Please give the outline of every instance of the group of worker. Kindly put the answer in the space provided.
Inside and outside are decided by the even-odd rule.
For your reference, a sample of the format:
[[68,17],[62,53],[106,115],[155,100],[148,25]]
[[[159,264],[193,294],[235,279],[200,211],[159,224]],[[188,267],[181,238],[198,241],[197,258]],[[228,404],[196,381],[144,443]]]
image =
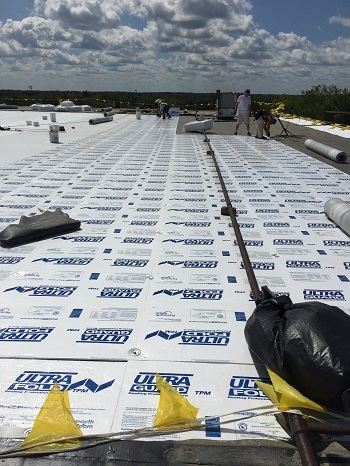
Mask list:
[[[250,128],[251,100],[250,90],[246,89],[244,93],[237,98],[237,100],[234,114],[237,114],[237,122],[235,132],[234,134],[237,135],[240,124],[244,123],[247,128],[247,135],[251,137]],[[257,124],[255,138],[262,139],[267,139],[267,137],[270,137],[270,125],[276,123],[276,119],[270,111],[259,109],[253,114]],[[266,135],[264,137],[264,130]]]
[[[247,128],[247,135],[251,137],[250,128],[251,101],[250,90],[246,89],[244,93],[238,97],[234,113],[237,114],[237,122],[234,135],[237,135],[239,127],[243,122]],[[256,133],[255,137],[259,139],[267,139],[270,135],[270,125],[276,123],[276,119],[270,111],[259,109],[253,114],[256,121]],[[156,114],[158,118],[171,119],[171,116],[169,112],[170,106],[161,99],[155,100]],[[264,130],[266,135],[264,137]]]
[[160,118],[167,119],[165,118],[171,119],[171,116],[169,112],[170,108],[170,106],[165,102],[160,99],[158,99],[155,101],[156,107],[156,114],[158,118]]

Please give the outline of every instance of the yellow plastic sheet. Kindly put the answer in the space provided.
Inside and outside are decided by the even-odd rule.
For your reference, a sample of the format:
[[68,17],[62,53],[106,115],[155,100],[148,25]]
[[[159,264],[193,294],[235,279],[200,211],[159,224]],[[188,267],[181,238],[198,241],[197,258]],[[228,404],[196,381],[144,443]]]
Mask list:
[[271,370],[267,368],[272,384],[273,385],[261,382],[255,382],[258,386],[269,399],[277,406],[280,411],[287,411],[288,409],[305,408],[316,411],[326,412],[325,408],[309,399],[303,395],[296,389],[290,385],[279,376]]
[[[71,413],[68,392],[59,390],[58,385],[54,385],[48,394],[46,399],[43,404],[37,417],[34,422],[32,430],[21,445],[26,447],[35,445],[44,442],[50,442],[55,440],[59,440],[63,438],[83,435],[81,430],[75,421]],[[71,440],[69,441],[63,441],[59,443],[54,443],[36,447],[31,450],[37,452],[60,449],[72,448],[80,445],[80,440]]]
[[[163,378],[158,374],[156,374],[156,385],[160,393],[159,403],[154,423],[154,427],[167,427],[177,423],[181,423],[181,426],[175,426],[178,427],[187,427],[195,421],[199,408],[194,407],[190,402],[175,389]],[[187,423],[186,421],[192,421]]]

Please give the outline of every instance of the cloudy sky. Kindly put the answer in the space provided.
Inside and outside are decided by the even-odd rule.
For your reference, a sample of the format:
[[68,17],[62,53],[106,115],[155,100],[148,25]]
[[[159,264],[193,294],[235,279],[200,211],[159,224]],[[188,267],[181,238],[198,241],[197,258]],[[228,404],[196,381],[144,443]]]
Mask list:
[[342,87],[350,87],[350,0],[0,0],[0,88],[27,89],[30,84],[36,89],[175,91],[211,92],[218,88],[225,90],[240,90],[250,86],[253,92],[297,93],[318,83],[333,84]]

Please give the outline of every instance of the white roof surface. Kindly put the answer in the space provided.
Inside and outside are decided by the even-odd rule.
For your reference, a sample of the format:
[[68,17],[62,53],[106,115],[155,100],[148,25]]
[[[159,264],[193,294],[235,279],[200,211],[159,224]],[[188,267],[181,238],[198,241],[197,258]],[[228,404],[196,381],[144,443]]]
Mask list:
[[[49,209],[60,207],[72,217],[82,221],[81,231],[11,249],[0,248],[1,329],[0,340],[0,395],[2,400],[0,414],[6,435],[29,428],[54,381],[70,389],[72,413],[86,434],[151,427],[158,403],[154,376],[158,372],[199,408],[198,417],[241,411],[240,420],[220,427],[218,422],[209,422],[205,430],[171,435],[173,439],[195,438],[224,440],[285,437],[272,415],[246,419],[248,409],[270,404],[255,384],[257,374],[244,339],[244,324],[254,308],[241,260],[228,219],[219,215],[223,198],[213,165],[201,135],[176,135],[177,118],[162,121],[151,115],[136,121],[134,115],[116,115],[113,122],[91,127],[85,114],[57,114],[58,121],[66,127],[67,133],[60,133],[62,144],[49,144],[47,127],[27,130],[24,125],[31,112],[0,112],[0,124],[25,128],[23,133],[0,132],[1,156],[0,177],[0,229],[4,228],[24,214],[37,213],[40,206]],[[260,285],[267,285],[274,291],[289,294],[294,301],[321,300],[350,312],[350,241],[323,213],[324,204],[331,196],[350,200],[348,175],[275,141],[261,141],[241,136],[212,136],[211,142],[222,169],[233,204],[237,207],[242,231]]]

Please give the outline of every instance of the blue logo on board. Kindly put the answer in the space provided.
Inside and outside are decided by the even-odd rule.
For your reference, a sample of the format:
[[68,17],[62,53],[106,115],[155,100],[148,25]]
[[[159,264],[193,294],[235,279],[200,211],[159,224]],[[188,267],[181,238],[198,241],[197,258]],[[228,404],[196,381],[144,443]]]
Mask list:
[[37,327],[15,326],[9,326],[11,327],[0,328],[0,341],[23,342],[41,342],[47,338],[50,333],[54,330],[54,327]]
[[78,339],[76,343],[116,344],[123,344],[127,342],[132,333],[133,329],[109,328],[87,328],[81,335],[79,341]]
[[67,297],[71,295],[78,288],[75,286],[51,286],[41,285],[39,286],[21,285],[6,289],[4,292],[16,291],[20,293],[28,293],[28,296],[33,296],[54,297]]
[[180,297],[180,299],[206,300],[221,300],[223,294],[223,290],[219,290],[215,289],[216,290],[196,289],[181,289],[183,290],[175,289],[163,289],[154,292],[153,295],[157,295],[164,294],[171,297],[176,296]]
[[158,263],[158,265],[166,265],[177,266],[181,266],[181,268],[216,268],[218,263],[218,261],[199,261],[188,260],[184,261],[163,261]]
[[7,389],[6,392],[29,393],[46,393],[50,391],[54,385],[58,385],[61,391],[70,391],[82,393],[98,393],[112,386],[115,380],[115,379],[109,381],[101,384],[96,383],[93,379],[89,378],[79,379],[79,372],[53,371],[32,371],[28,370],[21,373]]
[[164,330],[159,330],[150,333],[146,335],[145,339],[149,339],[154,337],[158,337],[168,341],[179,340],[177,344],[184,345],[189,345],[222,346],[226,346],[229,344],[231,331],[213,330],[170,330],[162,331]]
[[[143,371],[138,373],[135,377],[131,387],[130,386],[129,394],[144,395],[150,394],[154,395],[158,395],[156,384],[156,372],[149,372]],[[187,395],[191,385],[191,379],[193,376],[193,374],[187,373],[159,372],[159,375],[163,378],[174,388],[182,395]]]
[[105,298],[115,298],[134,299],[138,297],[141,293],[142,292],[142,288],[128,288],[108,287],[104,287],[100,292],[100,296],[98,297]]

